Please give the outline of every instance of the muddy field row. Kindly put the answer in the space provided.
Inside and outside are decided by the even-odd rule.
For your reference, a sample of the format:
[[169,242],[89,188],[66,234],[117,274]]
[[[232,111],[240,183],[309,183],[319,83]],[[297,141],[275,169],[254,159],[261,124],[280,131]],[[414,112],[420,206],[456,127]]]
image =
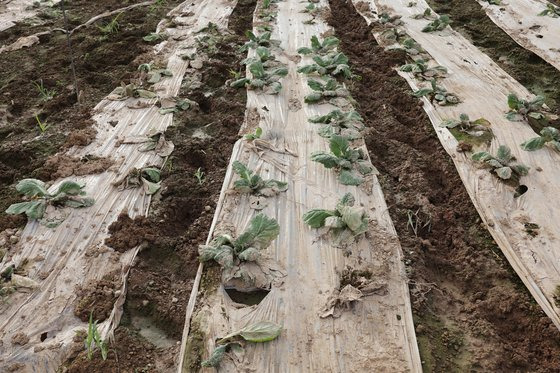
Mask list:
[[[364,136],[373,163],[380,172],[379,179],[405,255],[418,342],[425,372],[491,371],[496,372],[552,372],[560,366],[560,333],[533,300],[482,223],[450,159],[440,143],[418,99],[412,97],[407,84],[393,68],[406,62],[405,53],[384,51],[373,38],[371,28],[348,1],[330,0],[331,11],[325,18],[341,42],[341,50],[349,57],[352,70],[362,78],[347,84],[367,127]],[[200,85],[184,79],[180,95],[198,103],[198,109],[174,114],[173,125],[165,135],[176,147],[163,169],[162,191],[153,201],[150,216],[133,220],[124,214],[110,227],[109,247],[122,252],[141,244],[145,245],[131,270],[123,318],[117,330],[106,361],[98,354],[88,360],[81,341],[77,341],[75,352],[64,365],[70,372],[161,372],[173,366],[178,352],[186,306],[198,264],[198,246],[206,240],[234,142],[245,116],[246,92],[230,88],[225,82],[242,69],[241,60],[247,56],[237,48],[245,42],[245,31],[251,29],[255,0],[240,0],[229,20],[231,35],[223,36],[200,72]],[[89,27],[72,36],[79,86],[84,93],[79,105],[73,91],[65,36],[55,32],[40,38],[40,45],[0,55],[5,67],[0,73],[0,210],[19,200],[13,184],[24,177],[36,177],[48,182],[61,173],[67,159],[52,156],[70,147],[87,145],[95,135],[91,125],[91,109],[120,83],[137,77],[137,66],[152,59],[152,45],[142,40],[179,1],[167,0],[158,6],[136,8],[120,16],[118,32],[104,33],[97,27]],[[521,48],[491,22],[475,0],[429,1],[438,13],[449,13],[455,27],[533,93],[546,95],[548,105],[557,113],[560,106],[560,73],[537,56]],[[81,292],[79,302],[85,306],[76,314],[84,319],[92,310],[101,322],[109,314],[114,299],[102,290],[113,285],[110,278]],[[124,5],[115,0],[91,2],[78,0],[67,9],[72,27],[84,22],[92,16]],[[40,15],[42,25],[21,24],[0,35],[0,44],[14,41],[16,36],[61,26],[60,14],[55,11]],[[23,227],[25,217],[0,214],[0,230]],[[431,227],[414,232],[409,228],[408,212],[416,212]],[[33,82],[39,82],[57,93],[50,100],[40,96]],[[37,120],[51,125],[44,133],[38,128]]]

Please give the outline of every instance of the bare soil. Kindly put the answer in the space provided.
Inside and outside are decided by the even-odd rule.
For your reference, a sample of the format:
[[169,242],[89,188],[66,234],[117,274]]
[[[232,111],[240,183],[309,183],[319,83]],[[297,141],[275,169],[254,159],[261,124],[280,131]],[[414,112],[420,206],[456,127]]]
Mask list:
[[[243,122],[246,105],[246,91],[231,88],[225,83],[230,77],[230,70],[241,71],[240,61],[247,56],[237,50],[246,40],[244,32],[252,27],[252,17],[255,5],[255,0],[240,1],[230,18],[230,29],[233,33],[220,41],[216,52],[211,54],[201,70],[201,84],[190,84],[185,81],[179,95],[198,102],[199,109],[174,114],[174,125],[165,132],[166,139],[174,143],[175,149],[162,171],[162,190],[152,203],[150,216],[132,219],[123,213],[109,228],[111,235],[106,241],[107,245],[118,251],[123,252],[139,245],[143,246],[130,273],[123,318],[116,332],[117,336],[107,361],[103,362],[97,353],[91,361],[86,359],[83,351],[65,365],[72,372],[165,372],[172,367],[177,356],[183,328],[186,307],[198,265],[198,246],[206,241],[233,146],[239,137],[238,132]],[[141,335],[142,329],[134,321],[138,316],[147,319],[170,340],[176,342],[173,347],[159,348]],[[147,352],[141,358],[126,351],[134,344],[145,347]],[[194,175],[198,169],[205,174],[201,183]]]
[[[180,0],[167,0],[161,7],[141,7],[125,12],[118,19],[119,31],[109,34],[103,34],[98,27],[110,22],[111,18],[103,19],[74,33],[72,39],[78,86],[82,94],[79,106],[73,90],[73,83],[66,37],[63,33],[57,31],[41,36],[39,44],[26,48],[1,54],[2,66],[0,75],[0,230],[22,226],[26,220],[24,216],[9,216],[3,213],[10,204],[21,201],[13,186],[17,181],[29,177],[39,178],[46,182],[64,176],[70,176],[75,171],[60,170],[55,160],[46,161],[54,154],[72,146],[84,146],[93,140],[95,133],[92,127],[91,109],[122,82],[135,76],[138,64],[149,58],[152,47],[141,38],[153,31],[169,9],[175,6]],[[59,6],[42,11],[37,18],[25,21],[5,31],[0,34],[0,45],[11,43],[21,36],[64,26]],[[66,4],[70,29],[85,22],[95,15],[141,1],[101,0],[95,1],[77,0]],[[52,99],[42,99],[35,84],[42,82],[44,88],[57,92]],[[43,133],[39,128],[36,118],[49,126]],[[108,167],[103,163],[99,168]]]
[[[351,69],[363,79],[347,84],[366,123],[365,139],[373,163],[380,171],[380,181],[405,255],[418,340],[425,372],[553,372],[560,368],[560,333],[532,298],[506,260],[488,232],[483,226],[450,158],[441,145],[419,101],[411,96],[409,87],[393,68],[405,62],[405,55],[397,52],[388,52],[379,47],[362,17],[358,15],[352,5],[342,0],[330,0],[332,17],[328,21],[335,29],[343,52],[350,58]],[[429,225],[415,233],[408,226],[408,212]]]

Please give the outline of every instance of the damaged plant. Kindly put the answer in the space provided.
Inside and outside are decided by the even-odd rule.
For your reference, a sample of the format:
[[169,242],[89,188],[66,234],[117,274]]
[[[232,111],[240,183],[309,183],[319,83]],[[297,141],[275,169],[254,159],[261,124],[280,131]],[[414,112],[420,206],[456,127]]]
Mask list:
[[456,138],[459,137],[457,132],[460,132],[474,139],[478,139],[482,141],[490,141],[492,137],[492,132],[490,128],[490,122],[484,118],[480,118],[473,121],[472,122],[467,114],[461,113],[458,119],[448,119],[441,123],[441,126],[449,129],[450,131]]
[[416,15],[411,16],[411,18],[416,19],[426,19],[428,20],[432,18],[432,11],[430,8],[426,8],[424,12],[419,14],[414,14]]
[[227,269],[246,261],[255,261],[260,257],[260,252],[268,247],[274,239],[278,236],[280,228],[276,220],[269,218],[263,214],[258,214],[252,219],[248,228],[236,239],[229,235],[225,234],[219,235],[212,240],[208,245],[199,245],[199,258],[201,262],[215,261],[223,268]]
[[319,80],[309,79],[308,82],[308,86],[314,91],[304,97],[305,103],[316,103],[324,99],[337,98],[335,97],[349,98],[350,96],[349,92],[339,84],[336,80],[331,78],[327,78],[325,82],[317,81]]
[[241,179],[234,181],[234,190],[235,190],[241,193],[247,193],[252,195],[270,197],[275,195],[288,189],[288,183],[275,180],[263,180],[260,176],[256,174],[239,161],[233,161],[232,168],[235,173],[241,177]]
[[431,32],[440,31],[444,30],[448,25],[449,27],[450,20],[449,16],[445,15],[442,15],[436,19],[426,25],[422,30],[422,32]]
[[454,105],[460,102],[459,98],[455,95],[449,92],[444,88],[436,84],[436,80],[432,78],[430,87],[422,88],[412,94],[418,98],[426,96],[428,97],[432,103],[435,100],[440,106]]
[[313,123],[322,124],[322,125],[318,132],[323,137],[330,138],[334,135],[339,135],[348,139],[349,140],[354,140],[362,137],[360,131],[364,129],[363,118],[355,111],[343,112],[337,109],[336,109],[325,115],[309,118],[309,122]]
[[172,72],[167,69],[154,69],[152,61],[151,63],[147,63],[139,65],[138,69],[141,73],[146,74],[148,83],[153,84],[157,83],[164,77],[169,77],[173,76]]
[[547,144],[556,151],[560,151],[560,132],[558,129],[551,127],[544,127],[540,132],[540,136],[535,137],[528,140],[521,144],[522,149],[529,151],[533,151],[541,149]]
[[317,229],[325,227],[331,233],[335,247],[345,243],[350,243],[358,236],[366,232],[368,228],[369,219],[364,208],[360,206],[355,206],[355,199],[351,193],[346,193],[338,202],[334,210],[317,209],[313,209],[307,212],[303,216],[304,222],[311,227]]
[[[36,179],[22,179],[16,186],[16,190],[25,196],[29,201],[13,204],[6,210],[6,213],[15,215],[25,213],[28,218],[34,220],[39,220],[43,218],[48,205],[56,207],[69,207],[73,208],[90,207],[95,203],[93,198],[85,197],[86,193],[83,189],[85,186],[72,181],[63,181],[58,187],[54,193],[49,193],[44,182]],[[45,222],[46,226],[53,227],[60,224],[61,220],[54,222]]]
[[348,65],[348,57],[341,52],[334,54],[328,54],[324,56],[314,56],[313,59],[314,63],[300,67],[297,71],[306,74],[316,73],[321,76],[328,75],[336,76],[341,75],[346,78],[351,78],[353,74],[352,74]]
[[312,54],[319,55],[324,55],[336,49],[340,42],[338,38],[331,36],[327,37],[321,41],[315,35],[311,37],[311,47],[302,47],[297,50],[298,53],[304,55]]
[[161,188],[161,173],[160,169],[153,167],[145,167],[140,169],[134,168],[123,178],[116,181],[114,184],[119,190],[130,189],[141,187],[143,187],[144,191],[147,195],[153,195]]
[[100,334],[97,328],[98,321],[93,322],[93,312],[90,312],[88,327],[88,332],[87,336],[85,340],[85,344],[87,352],[87,356],[88,360],[91,360],[96,347],[100,349],[103,361],[107,359],[108,351],[108,347],[106,342],[102,339]]
[[546,4],[547,8],[538,14],[538,16],[549,16],[555,18],[556,18],[560,17],[560,7],[558,7],[552,4]]
[[432,67],[427,66],[429,62],[423,59],[418,59],[410,63],[403,65],[399,69],[400,71],[412,73],[417,79],[424,80],[430,80],[434,78],[444,77],[448,70],[444,67],[439,65]]
[[271,341],[275,339],[280,335],[282,328],[281,326],[269,321],[261,321],[247,326],[239,331],[230,334],[223,338],[219,339],[216,343],[216,347],[210,356],[207,360],[202,361],[201,366],[204,367],[218,367],[226,353],[231,350],[242,350],[245,342],[261,343]]
[[506,146],[502,145],[498,148],[496,156],[491,155],[489,152],[484,151],[478,152],[472,155],[473,160],[481,163],[485,166],[489,168],[491,173],[492,173],[502,180],[510,180],[517,182],[519,178],[528,175],[529,167],[515,162],[515,157],[511,155],[511,150]]
[[258,46],[255,51],[257,56],[253,57],[249,57],[245,59],[240,62],[244,65],[249,65],[256,62],[262,62],[263,66],[268,67],[274,62],[279,63],[275,61],[275,57],[267,47]]
[[311,156],[311,160],[318,162],[324,165],[326,169],[334,168],[339,171],[339,181],[345,185],[360,185],[364,180],[363,176],[371,174],[377,171],[367,158],[363,149],[350,147],[348,139],[337,135],[331,135],[329,145],[331,153],[321,151],[313,152]]
[[132,83],[127,85],[123,82],[120,87],[117,87],[108,97],[108,99],[113,100],[125,100],[128,98],[144,98],[149,99],[157,97],[155,93],[144,89]]
[[245,77],[231,82],[231,87],[238,88],[246,87],[249,89],[263,89],[266,94],[276,94],[280,92],[282,86],[279,80],[288,74],[288,69],[284,67],[280,67],[265,69],[262,62],[257,61],[249,64],[249,70],[252,75],[252,79]]
[[252,31],[246,31],[245,35],[249,40],[240,48],[240,52],[245,52],[249,49],[254,49],[260,46],[267,47],[267,48],[279,44],[279,42],[271,39],[271,32],[269,31],[264,32],[259,35],[255,35]]
[[543,107],[544,103],[544,96],[536,96],[533,100],[529,100],[519,99],[515,94],[511,93],[508,96],[508,106],[510,110],[506,114],[506,118],[511,121],[521,121],[525,120],[527,121],[531,118],[537,120],[547,119],[546,117],[541,111],[545,109]]

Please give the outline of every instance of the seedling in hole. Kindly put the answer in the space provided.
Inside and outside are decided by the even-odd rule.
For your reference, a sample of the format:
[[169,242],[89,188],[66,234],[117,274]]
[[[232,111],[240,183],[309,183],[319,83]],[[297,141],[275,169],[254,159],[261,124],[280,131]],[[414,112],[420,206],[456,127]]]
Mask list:
[[448,128],[453,135],[459,140],[465,135],[474,140],[478,140],[478,142],[490,142],[492,137],[492,132],[490,128],[491,125],[489,121],[484,118],[481,118],[471,121],[467,114],[461,113],[459,119],[448,119],[441,123],[441,126]]
[[314,3],[309,2],[306,6],[302,12],[303,13],[315,13],[318,9]]
[[339,39],[333,36],[326,37],[322,42],[315,36],[311,36],[311,47],[301,47],[296,51],[300,54],[306,55],[310,54],[323,55],[335,50],[340,43]]
[[381,37],[388,42],[395,42],[408,35],[403,31],[393,27],[393,28],[386,29],[386,30],[381,33]]
[[255,62],[262,62],[264,67],[269,67],[273,61],[278,65],[279,63],[275,61],[275,56],[271,54],[270,50],[265,47],[260,46],[255,49],[256,55],[255,57],[249,57],[241,61],[242,64],[249,65]]
[[417,238],[419,230],[427,228],[429,233],[431,230],[431,217],[428,215],[425,219],[420,216],[420,208],[414,212],[411,210],[407,210],[407,228],[411,228]]
[[443,15],[438,18],[434,20],[427,25],[421,30],[424,32],[429,32],[440,31],[444,29],[448,26],[450,22],[450,18],[446,15]]
[[258,13],[258,18],[263,22],[269,22],[273,21],[276,17],[277,16],[277,12],[273,11],[269,11],[263,10]]
[[118,21],[119,17],[124,13],[119,13],[108,23],[102,26],[97,26],[101,32],[102,34],[107,35],[118,32],[120,27]]
[[266,180],[263,179],[248,168],[242,163],[238,161],[233,161],[232,167],[234,172],[242,178],[234,182],[234,189],[241,193],[248,193],[257,196],[263,196],[268,197],[273,196],[280,192],[285,192],[288,188],[288,184],[274,179]]
[[[34,179],[22,179],[16,186],[16,190],[25,196],[29,201],[13,204],[6,210],[6,214],[20,214],[25,213],[28,218],[34,220],[39,220],[43,218],[48,205],[59,207],[66,207],[79,208],[92,206],[94,202],[93,198],[84,197],[86,193],[83,189],[85,186],[71,181],[63,181],[54,193],[52,194],[47,191],[45,183],[40,180]],[[54,223],[45,222],[46,226],[53,227],[57,225],[62,221],[58,221]]]
[[411,16],[411,18],[416,19],[431,19],[432,15],[432,12],[430,8],[426,8],[424,12],[422,13]]
[[350,96],[349,92],[339,84],[336,80],[331,78],[327,78],[325,82],[317,81],[319,80],[309,79],[308,82],[308,86],[314,91],[303,98],[306,103],[315,103],[319,102],[324,99],[339,97],[349,98]]
[[432,78],[430,87],[422,88],[412,94],[416,97],[421,97],[428,96],[433,103],[434,99],[440,106],[454,105],[460,102],[459,98],[455,95],[449,92],[444,88],[436,84],[436,80]]
[[235,350],[241,353],[243,349],[242,347],[245,342],[250,342],[259,343],[271,341],[275,339],[280,335],[282,328],[281,326],[269,321],[262,321],[247,326],[239,331],[230,334],[216,342],[216,347],[215,349],[207,360],[202,361],[201,366],[204,367],[218,367],[226,352],[230,350]]
[[44,101],[46,101],[50,100],[54,98],[57,92],[56,90],[50,90],[44,87],[42,78],[39,82],[40,83],[34,82],[34,84],[36,88],[39,93],[40,98]]
[[343,113],[341,110],[336,109],[326,115],[309,118],[310,123],[314,123],[323,124],[319,130],[319,135],[326,138],[330,138],[334,135],[340,135],[350,140],[354,140],[362,137],[360,132],[364,127],[363,120],[357,112],[353,111]]
[[334,76],[342,75],[343,77],[348,78],[352,77],[352,73],[348,65],[348,57],[341,52],[322,56],[317,55],[312,58],[314,62],[313,64],[302,66],[296,71],[306,74],[318,73],[318,75],[323,76],[328,74]]
[[373,165],[367,159],[363,149],[350,147],[348,139],[337,135],[330,136],[329,144],[331,153],[320,151],[313,152],[311,156],[311,160],[321,163],[328,169],[333,168],[337,169],[340,173],[338,178],[341,183],[345,185],[360,185],[364,180],[363,176],[378,172]]
[[38,115],[35,116],[36,121],[41,133],[44,133],[50,126],[50,124],[47,124],[47,121],[43,122],[40,119]]
[[501,145],[498,149],[496,156],[493,156],[486,151],[478,152],[472,155],[472,159],[485,165],[490,168],[490,172],[494,174],[499,178],[503,180],[509,180],[518,181],[520,177],[528,175],[529,167],[515,162],[515,157],[511,155],[511,151],[507,146]]
[[156,93],[141,88],[132,83],[127,85],[121,82],[121,86],[116,88],[113,92],[115,99],[120,100],[124,100],[128,98],[144,98],[149,99],[157,97]]
[[538,14],[538,16],[547,16],[547,15],[551,17],[556,18],[560,17],[560,7],[558,7],[552,4],[547,4],[547,8]]
[[198,184],[201,185],[204,183],[205,179],[205,173],[201,170],[200,166],[195,173],[194,174],[194,175],[198,181]]
[[430,80],[437,77],[442,77],[446,75],[447,71],[445,67],[438,65],[433,67],[429,67],[427,61],[423,59],[417,59],[411,63],[403,65],[399,68],[400,71],[412,73],[416,78],[423,80]]
[[[417,56],[421,55],[426,54],[425,50],[421,47],[421,45],[417,43],[414,39],[410,38],[406,38],[402,42],[401,41],[399,46],[391,46],[386,49],[391,50],[401,50],[405,51],[408,55],[413,56]],[[429,56],[426,57],[429,58]]]
[[527,122],[530,118],[538,120],[546,119],[545,115],[540,111],[545,109],[543,108],[544,102],[544,97],[540,96],[536,96],[533,100],[529,100],[519,99],[515,94],[511,93],[508,96],[508,104],[510,111],[506,114],[506,118],[511,121],[521,121],[526,120]]
[[382,24],[386,25],[397,26],[402,24],[401,16],[397,15],[392,16],[387,13],[388,12],[384,12],[380,14],[379,18],[379,22]]
[[253,133],[248,134],[244,135],[244,138],[249,141],[253,141],[253,140],[261,138],[263,131],[261,127],[257,127]]
[[100,334],[97,328],[98,321],[93,322],[93,312],[90,313],[88,328],[88,333],[85,342],[87,353],[87,357],[89,361],[93,358],[93,354],[96,347],[100,349],[103,361],[107,359],[108,350],[107,343],[102,339]]
[[350,193],[346,193],[338,202],[334,210],[317,209],[313,209],[307,212],[303,216],[304,222],[311,227],[316,229],[326,227],[332,235],[334,245],[338,246],[345,243],[350,243],[358,236],[364,233],[368,230],[369,219],[364,208],[360,206],[355,206],[355,197]]
[[245,261],[256,261],[260,255],[260,251],[266,249],[274,239],[278,236],[280,228],[276,220],[269,218],[263,214],[258,214],[252,219],[248,228],[236,239],[227,234],[223,234],[216,237],[207,245],[199,245],[200,262],[206,262],[212,260],[216,262],[222,267],[228,269]]
[[541,149],[547,144],[555,150],[560,152],[560,132],[558,129],[551,127],[544,127],[540,132],[540,136],[535,137],[528,140],[521,144],[522,148],[527,151],[533,151]]
[[139,65],[138,70],[142,72],[147,74],[148,79],[147,82],[153,84],[157,83],[164,77],[169,77],[173,76],[172,71],[165,69],[153,69],[153,60],[152,62]]
[[252,75],[252,79],[247,78],[243,78],[236,80],[231,83],[231,86],[235,88],[247,87],[249,89],[261,89],[265,90],[265,93],[272,94],[276,94],[280,92],[282,86],[279,80],[288,74],[288,69],[284,67],[270,68],[265,70],[265,69],[261,61],[255,61],[249,65],[249,70]]

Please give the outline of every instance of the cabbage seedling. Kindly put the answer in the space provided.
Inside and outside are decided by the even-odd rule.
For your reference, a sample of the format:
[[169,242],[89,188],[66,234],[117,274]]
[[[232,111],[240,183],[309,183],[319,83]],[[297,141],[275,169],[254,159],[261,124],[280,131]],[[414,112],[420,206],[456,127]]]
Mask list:
[[394,45],[387,48],[387,50],[401,50],[405,51],[408,55],[413,56],[426,56],[426,58],[430,58],[430,56],[426,54],[425,50],[415,40],[411,38],[406,38],[398,45]]
[[232,333],[217,341],[217,346],[208,359],[203,361],[201,364],[202,367],[218,367],[226,352],[232,349],[242,349],[242,345],[246,342],[261,343],[271,341],[275,339],[280,335],[282,328],[281,326],[269,321],[262,321],[247,326],[239,331]]
[[467,136],[467,140],[471,140],[476,143],[490,142],[493,136],[490,127],[490,122],[484,118],[481,118],[471,121],[467,114],[461,113],[459,119],[447,119],[439,126],[448,128],[457,140],[463,140],[463,138]]
[[121,86],[116,88],[113,92],[108,98],[115,100],[125,100],[128,98],[144,98],[149,99],[157,97],[156,93],[141,88],[132,83],[127,85],[121,82]]
[[201,170],[200,166],[195,173],[194,174],[194,175],[198,181],[198,184],[201,185],[204,183],[205,177],[205,173],[202,171]]
[[494,174],[499,178],[503,180],[507,180],[511,179],[517,181],[522,176],[527,176],[530,167],[514,162],[516,157],[512,156],[510,149],[506,146],[502,145],[498,148],[496,156],[493,156],[486,151],[478,152],[472,155],[473,160],[484,164],[485,166],[490,168],[490,172]]
[[309,55],[307,54],[323,55],[335,50],[340,43],[339,39],[333,36],[326,37],[322,42],[315,36],[311,36],[311,47],[302,47],[297,50],[298,54]]
[[538,14],[538,16],[547,16],[547,15],[551,17],[556,18],[560,17],[560,7],[558,7],[552,4],[547,4],[547,8]]
[[93,322],[93,312],[90,313],[88,328],[88,332],[87,336],[85,340],[85,344],[87,352],[87,357],[90,361],[93,357],[93,353],[96,347],[100,349],[103,361],[107,359],[108,351],[107,343],[102,339],[100,334],[97,328],[98,321]]
[[241,177],[240,179],[234,182],[234,189],[241,193],[248,193],[257,196],[263,196],[268,197],[273,196],[288,189],[288,184],[274,179],[268,180],[263,180],[259,175],[255,174],[242,163],[238,161],[233,161],[232,168],[235,173]]
[[444,67],[439,65],[433,67],[429,67],[427,61],[423,59],[418,59],[413,62],[408,64],[402,65],[399,69],[400,71],[412,73],[416,78],[423,80],[430,80],[437,77],[444,77],[448,70]]
[[416,19],[431,19],[432,15],[432,12],[430,8],[426,8],[424,12],[419,14],[414,14],[416,15],[411,16],[411,18]]
[[245,35],[250,40],[244,44],[240,49],[241,52],[245,52],[249,49],[254,49],[260,46],[269,47],[280,44],[275,40],[271,40],[271,32],[269,31],[264,32],[259,35],[255,35],[252,31],[246,31]]
[[218,263],[221,267],[228,269],[241,262],[246,261],[254,261],[258,259],[260,255],[260,251],[266,249],[274,239],[278,236],[280,228],[276,220],[269,218],[263,214],[258,214],[251,220],[250,225],[237,239],[233,239],[230,235],[225,234],[217,236],[207,245],[199,245],[200,262],[205,262],[213,260]]
[[329,143],[330,153],[321,151],[313,152],[311,156],[311,160],[321,163],[328,169],[333,168],[339,170],[339,181],[345,185],[360,185],[364,180],[363,175],[369,175],[377,171],[367,158],[364,152],[361,148],[354,148],[350,147],[348,139],[337,135],[331,135]]
[[529,100],[519,99],[515,94],[511,93],[508,96],[508,104],[510,111],[506,114],[506,118],[511,121],[520,121],[532,119],[539,120],[546,119],[545,115],[540,111],[543,110],[544,100],[544,96],[536,96],[533,100]]
[[442,15],[436,19],[426,25],[422,30],[422,32],[429,32],[440,31],[444,29],[448,26],[450,22],[450,18],[446,15]]
[[309,79],[308,82],[308,86],[314,91],[306,96],[305,95],[304,101],[309,104],[310,103],[316,103],[324,99],[339,97],[350,97],[349,92],[339,84],[336,80],[331,78],[327,78],[325,82],[317,81],[319,80]]
[[444,88],[436,84],[436,80],[432,78],[430,87],[422,88],[412,94],[416,97],[421,97],[428,96],[433,103],[434,99],[440,106],[454,105],[460,102],[459,98],[455,95],[449,92]]
[[334,210],[317,209],[313,209],[307,212],[303,216],[304,222],[311,227],[316,229],[326,227],[331,233],[335,246],[345,243],[351,242],[355,237],[365,233],[368,229],[369,219],[364,208],[360,206],[355,206],[355,197],[350,193],[346,193],[338,202]]
[[231,86],[235,88],[239,88],[247,86],[250,89],[265,89],[265,93],[272,94],[276,94],[280,92],[282,86],[279,80],[288,74],[288,70],[284,67],[280,67],[268,69],[265,69],[261,61],[255,61],[249,65],[249,70],[252,75],[252,79],[246,78],[239,79],[232,82]]
[[243,60],[242,61],[241,63],[245,65],[250,65],[250,64],[255,62],[259,62],[263,63],[263,66],[268,67],[274,62],[278,64],[279,63],[275,61],[275,56],[271,54],[270,50],[266,47],[258,46],[255,51],[256,53],[256,57],[249,57]]
[[484,0],[487,2],[491,5],[501,5],[501,0]]
[[263,131],[261,127],[257,127],[253,133],[251,133],[244,135],[244,138],[249,141],[252,141],[261,138]]
[[384,12],[379,15],[379,22],[384,25],[386,25],[397,26],[402,24],[401,16],[399,15],[394,15],[392,16],[387,13],[388,12]]
[[356,111],[352,111],[343,113],[341,110],[336,109],[326,115],[309,118],[310,123],[314,123],[323,124],[319,130],[319,134],[323,137],[329,138],[333,135],[339,135],[350,140],[354,140],[362,137],[360,131],[364,129],[363,119],[361,117]]
[[333,76],[341,75],[347,78],[353,77],[348,64],[348,57],[341,52],[335,54],[331,54],[324,56],[315,56],[311,59],[316,63],[303,66],[296,71],[306,74],[316,73],[322,76],[329,74]]
[[540,136],[535,137],[528,140],[521,144],[522,148],[527,151],[533,151],[541,149],[547,144],[551,146],[555,151],[560,151],[560,132],[558,129],[551,127],[544,127],[540,132]]
[[13,204],[6,210],[6,214],[18,214],[25,213],[29,219],[38,220],[43,218],[48,205],[59,207],[66,207],[79,208],[92,206],[94,202],[93,198],[84,197],[86,193],[83,189],[84,186],[72,181],[66,181],[62,182],[55,192],[51,194],[47,190],[45,183],[40,180],[34,179],[22,179],[16,186],[16,190],[27,197],[29,201]]

